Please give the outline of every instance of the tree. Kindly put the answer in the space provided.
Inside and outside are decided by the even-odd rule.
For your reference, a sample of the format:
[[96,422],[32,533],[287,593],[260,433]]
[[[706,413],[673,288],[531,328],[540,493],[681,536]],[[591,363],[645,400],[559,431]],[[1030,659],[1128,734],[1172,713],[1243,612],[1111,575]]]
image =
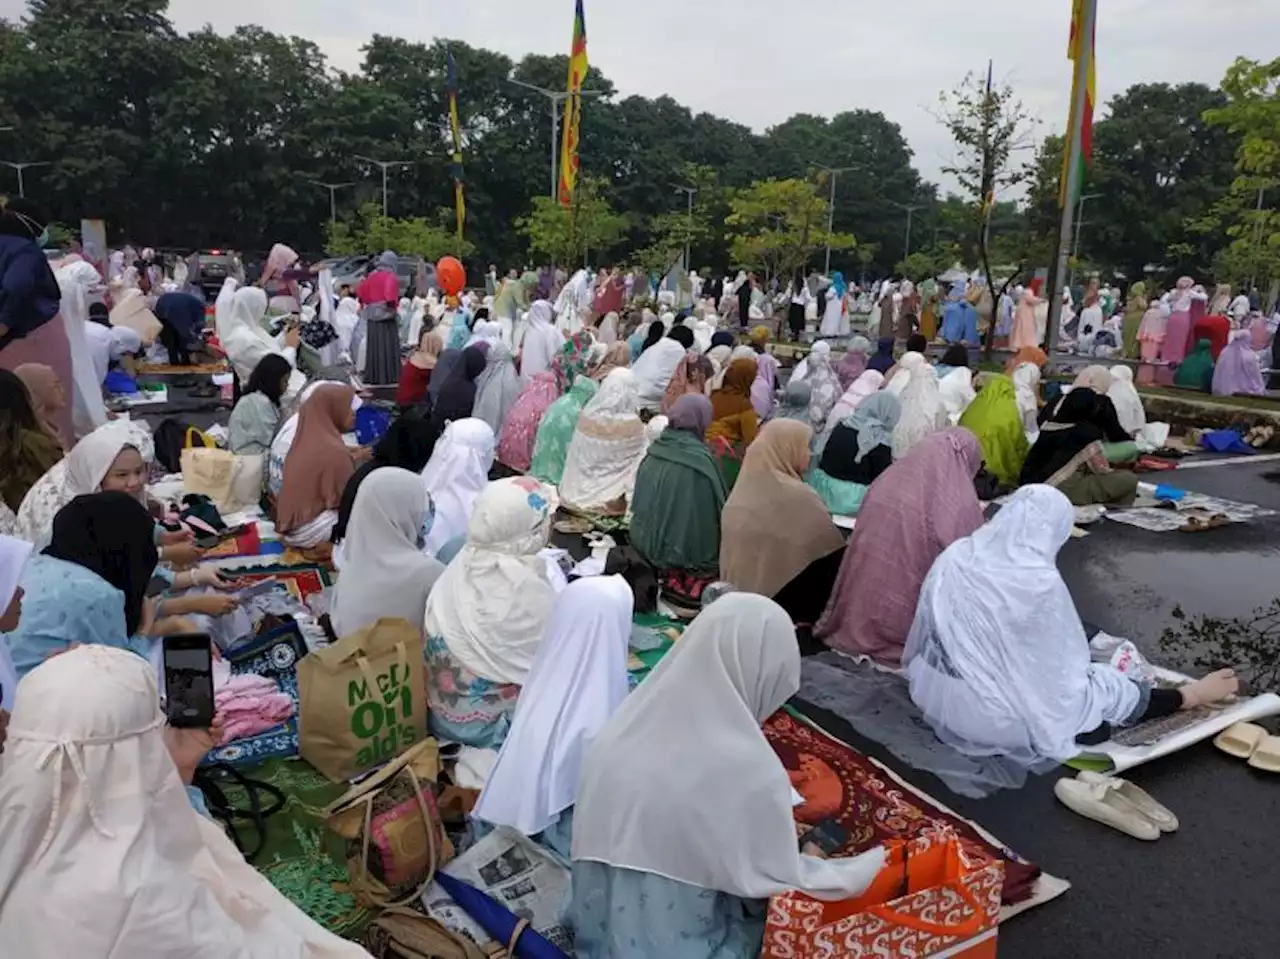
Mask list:
[[[678,185],[687,185],[697,190],[691,199],[682,190],[678,196],[687,202],[683,209],[660,213],[654,216],[648,225],[649,245],[636,253],[634,259],[651,274],[665,275],[689,251],[691,255],[708,245],[708,241],[715,235],[716,212],[723,206],[725,191],[717,185],[716,172],[709,167],[696,164],[686,164]],[[723,222],[724,214],[720,213],[718,221]]]
[[[401,255],[417,255],[433,263],[447,254],[462,258],[474,253],[474,245],[464,239],[460,245],[453,226],[433,224],[422,218],[395,218],[383,216],[380,202],[370,202],[360,206],[352,219],[330,223],[326,228],[326,249],[335,255],[375,254],[389,249]],[[441,219],[453,219],[453,210],[441,210]]]
[[[950,133],[956,148],[956,156],[942,168],[959,182],[969,225],[977,230],[978,257],[996,302],[1021,271],[1023,262],[1007,277],[998,292],[994,290],[994,275],[991,268],[991,236],[994,212],[1000,195],[1025,183],[1031,176],[1031,166],[1015,154],[1030,149],[1036,121],[1008,84],[994,85],[989,72],[985,79],[971,72],[953,91],[940,94],[938,118]],[[985,340],[984,355],[989,358],[992,347],[995,323],[990,323]]]
[[731,229],[730,235],[732,255],[738,264],[765,270],[766,278],[788,277],[805,266],[814,255],[829,243],[833,250],[851,249],[857,244],[854,235],[845,233],[827,233],[828,203],[823,185],[801,179],[771,180],[756,183],[730,199],[731,212],[725,222]]
[[627,226],[627,219],[616,212],[602,195],[603,184],[598,178],[582,177],[577,184],[572,205],[566,209],[553,197],[541,196],[535,198],[532,212],[516,222],[517,230],[527,238],[530,250],[550,257],[553,263],[572,268],[583,261],[589,251],[599,257],[606,255],[617,243]]

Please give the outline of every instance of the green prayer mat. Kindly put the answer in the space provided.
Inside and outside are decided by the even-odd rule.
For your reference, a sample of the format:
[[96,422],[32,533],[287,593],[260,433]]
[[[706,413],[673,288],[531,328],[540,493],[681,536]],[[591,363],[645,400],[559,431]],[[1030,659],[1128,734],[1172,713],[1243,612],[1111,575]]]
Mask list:
[[[348,790],[346,783],[331,783],[302,759],[274,759],[243,771],[248,778],[267,782],[284,792],[286,807],[266,820],[266,843],[252,864],[287,898],[332,933],[356,940],[376,915],[376,911],[362,908],[345,888],[348,881],[344,840],[328,829],[322,816],[326,807]],[[236,809],[249,809],[249,800],[244,789],[229,784],[222,784],[230,804]],[[251,827],[242,822],[237,825],[249,846],[254,843]]]

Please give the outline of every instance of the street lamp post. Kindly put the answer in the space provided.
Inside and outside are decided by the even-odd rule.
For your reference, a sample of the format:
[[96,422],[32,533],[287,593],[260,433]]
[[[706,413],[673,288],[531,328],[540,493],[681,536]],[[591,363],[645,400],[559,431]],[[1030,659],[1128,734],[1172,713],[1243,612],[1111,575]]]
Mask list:
[[[699,189],[695,187],[691,187],[680,185],[674,185],[675,192],[683,192],[687,194],[688,201],[687,212],[687,220],[689,232],[691,235],[693,218],[692,214],[694,197],[698,194]],[[689,238],[687,235],[684,252],[683,267],[687,274],[689,269],[690,253],[690,247]]]
[[1070,274],[1070,282],[1074,284],[1076,267],[1074,265],[1078,258],[1081,231],[1084,224],[1083,213],[1085,202],[1090,199],[1099,198],[1104,195],[1098,193],[1082,194],[1077,205],[1075,232],[1071,255],[1072,263]]
[[[336,190],[342,188],[355,185],[354,182],[332,183],[315,180],[308,181],[329,191],[331,208],[331,223],[336,223]],[[385,200],[384,202],[384,216],[385,214]]]
[[831,238],[834,228],[834,214],[836,194],[836,178],[841,173],[861,169],[860,165],[854,165],[836,168],[820,165],[815,165],[817,169],[828,174],[830,179],[830,192],[824,274],[829,276],[831,264]]
[[32,161],[24,162],[8,161],[0,161],[1,163],[12,168],[17,172],[19,195],[21,197],[25,197],[24,182],[24,170],[34,167],[48,166],[52,161]]
[[910,244],[913,215],[915,211],[925,207],[920,204],[904,204],[894,201],[890,201],[896,206],[904,210],[907,214],[904,243],[904,261],[910,254]]
[[[576,95],[565,91],[552,90],[512,78],[507,78],[510,83],[547,97],[550,102],[551,124],[551,195],[554,199],[558,194],[557,161],[559,146],[558,140],[560,104]],[[582,90],[576,96],[601,96],[604,91],[594,91]]]
[[1265,187],[1259,187],[1256,209],[1258,215],[1255,231],[1254,269],[1250,281],[1250,291],[1256,284],[1256,275],[1257,257],[1258,251],[1261,245],[1262,233],[1262,220],[1261,213],[1263,209],[1265,191]]
[[360,155],[354,155],[355,159],[380,167],[382,174],[383,216],[388,217],[388,170],[393,167],[413,166],[416,161],[382,161]]

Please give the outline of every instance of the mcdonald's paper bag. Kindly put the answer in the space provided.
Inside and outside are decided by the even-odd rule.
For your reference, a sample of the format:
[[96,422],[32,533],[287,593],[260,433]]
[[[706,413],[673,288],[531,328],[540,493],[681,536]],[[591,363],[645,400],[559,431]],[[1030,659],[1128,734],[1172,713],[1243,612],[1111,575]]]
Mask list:
[[298,665],[299,699],[299,748],[301,756],[332,781],[347,780],[395,757],[425,738],[427,710],[421,630],[403,619],[385,618],[324,648],[311,652]]

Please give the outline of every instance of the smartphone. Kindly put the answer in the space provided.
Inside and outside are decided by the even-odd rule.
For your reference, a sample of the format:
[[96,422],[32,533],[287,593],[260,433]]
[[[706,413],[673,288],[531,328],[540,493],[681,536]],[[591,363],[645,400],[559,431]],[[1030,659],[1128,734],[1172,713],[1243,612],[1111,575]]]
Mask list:
[[163,637],[163,663],[167,718],[169,725],[176,727],[206,729],[212,726],[215,713],[211,637],[203,633],[190,633]]
[[249,524],[242,524],[213,533],[194,536],[194,544],[201,549],[211,549],[248,531]]

